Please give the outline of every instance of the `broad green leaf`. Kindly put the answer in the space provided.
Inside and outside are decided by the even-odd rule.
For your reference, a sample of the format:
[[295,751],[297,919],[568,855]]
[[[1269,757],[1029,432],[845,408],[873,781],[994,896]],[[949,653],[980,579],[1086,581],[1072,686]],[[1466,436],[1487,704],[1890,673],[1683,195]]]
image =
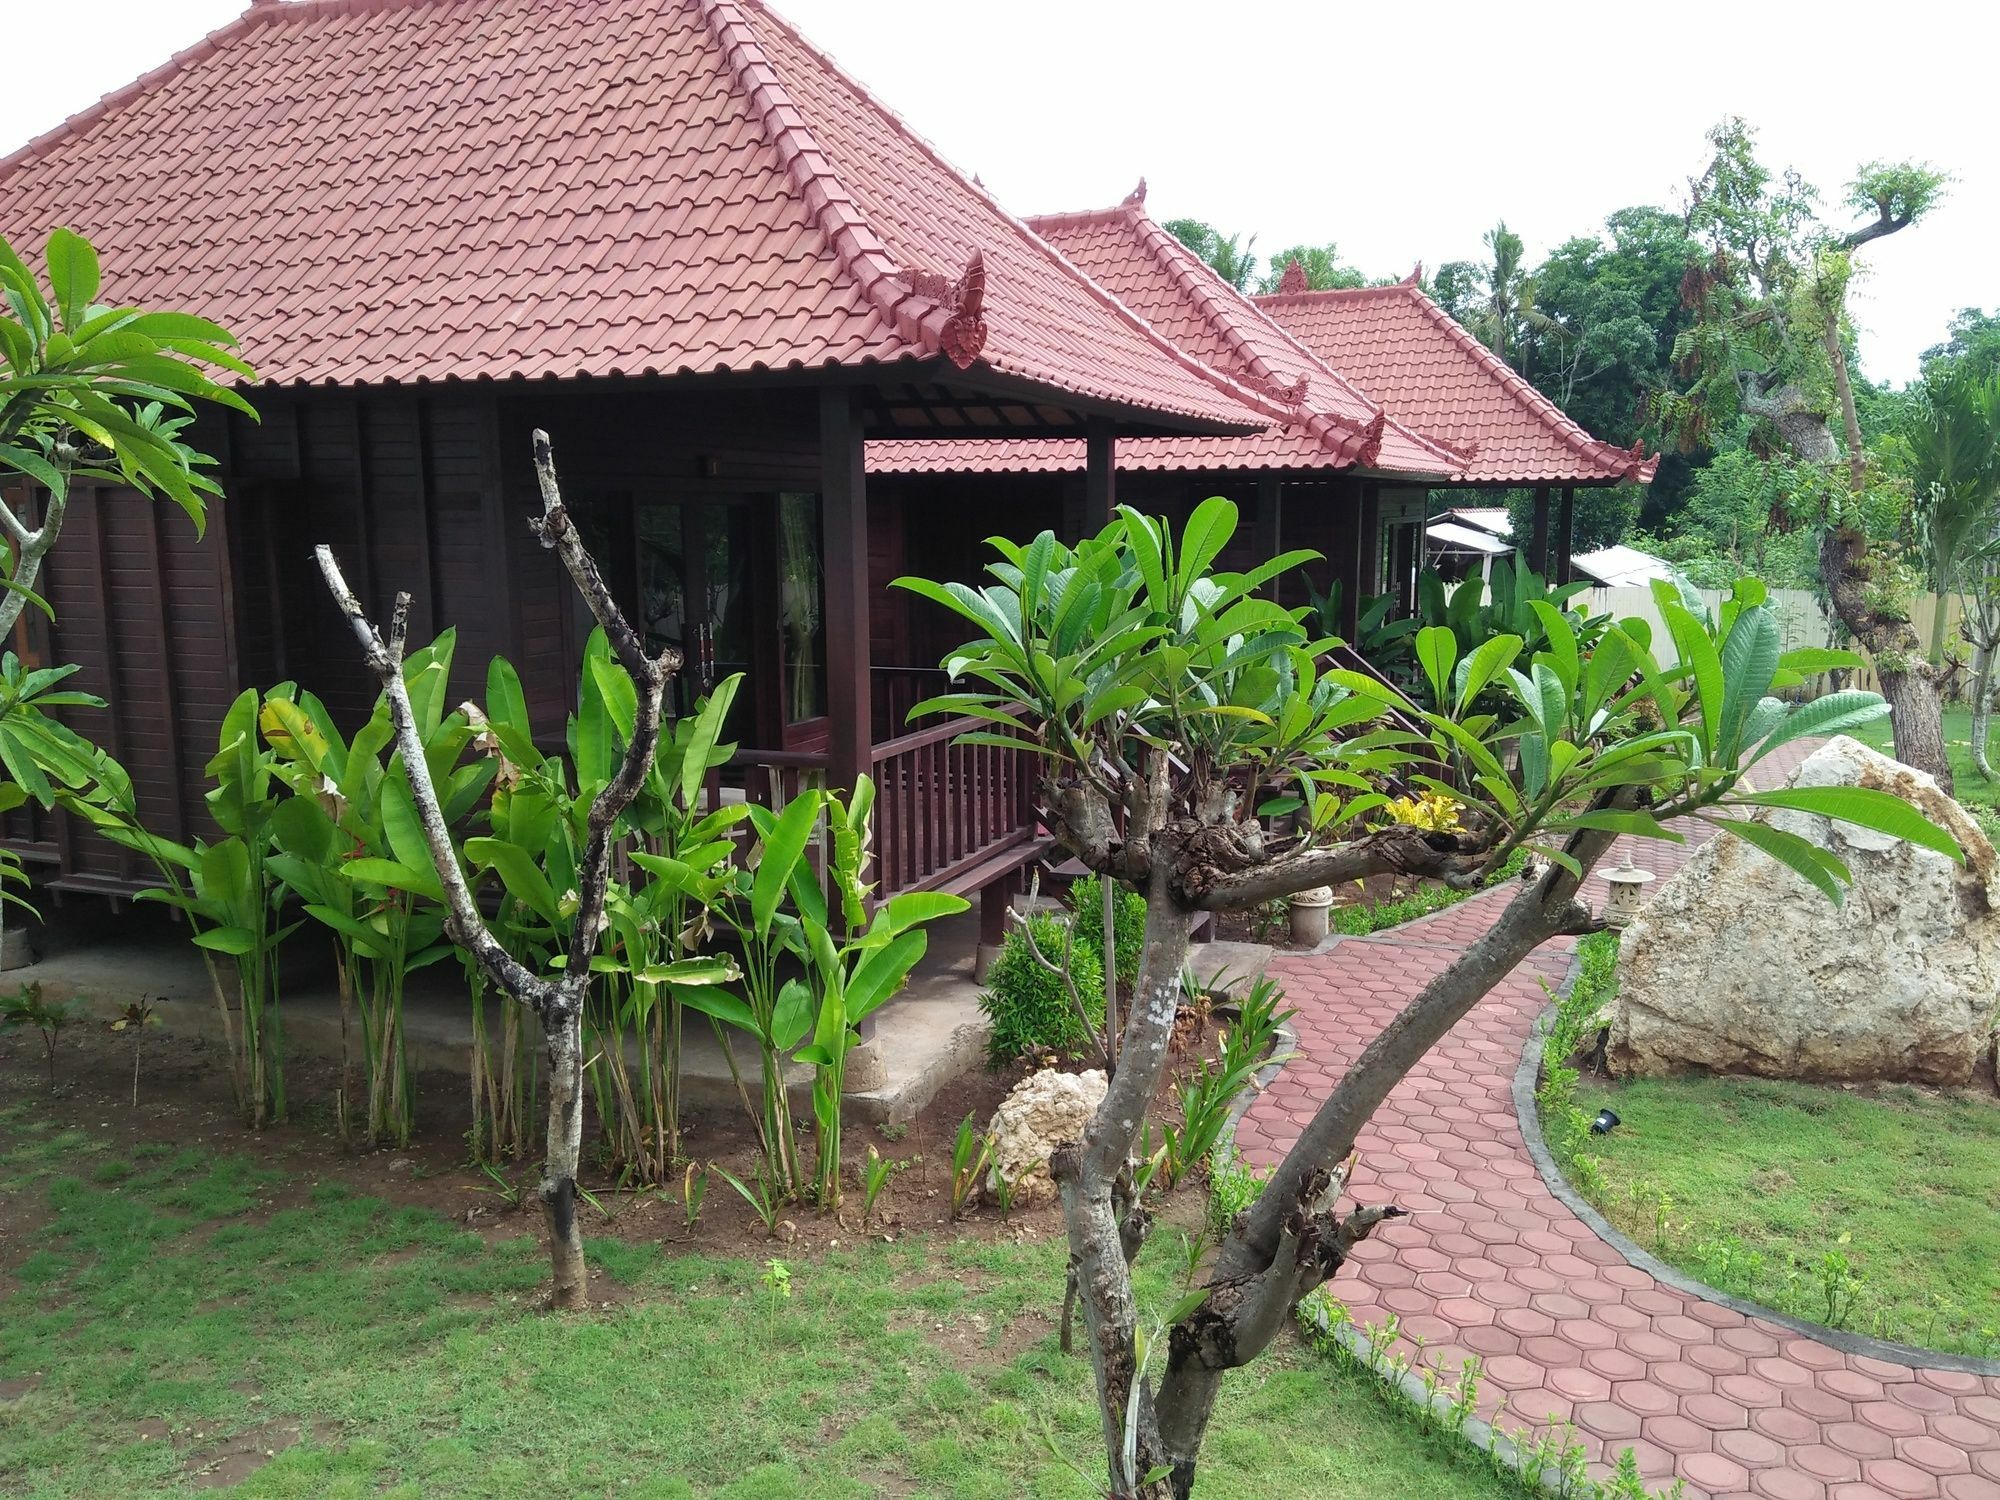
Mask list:
[[1885,791],[1861,787],[1827,786],[1782,788],[1732,796],[1727,805],[1762,806],[1799,811],[1853,824],[1934,850],[1962,864],[1964,856],[1953,836],[1921,815],[1912,805]]
[[1781,862],[1812,884],[1837,905],[1844,900],[1844,889],[1852,877],[1844,863],[1827,851],[1801,837],[1762,823],[1725,817],[1707,817],[1706,821],[1726,833],[1753,845]]
[[503,839],[488,837],[475,837],[465,840],[465,855],[476,864],[493,868],[498,874],[508,893],[553,926],[560,926],[559,901],[538,861],[525,849]]
[[754,931],[761,940],[769,935],[771,923],[788,884],[809,843],[820,813],[820,792],[805,791],[788,804],[762,842],[760,858],[753,877],[752,908]]

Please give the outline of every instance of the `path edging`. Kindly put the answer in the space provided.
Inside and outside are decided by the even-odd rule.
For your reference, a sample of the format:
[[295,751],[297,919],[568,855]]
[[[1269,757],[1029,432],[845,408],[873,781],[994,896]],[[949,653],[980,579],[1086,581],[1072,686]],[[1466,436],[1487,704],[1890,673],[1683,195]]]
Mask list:
[[[1630,1265],[1677,1291],[1781,1327],[1849,1354],[1917,1369],[1941,1369],[1989,1377],[2000,1376],[2000,1361],[1931,1350],[1833,1328],[1781,1312],[1766,1305],[1722,1291],[1665,1262],[1615,1227],[1570,1185],[1552,1155],[1541,1132],[1535,1096],[1546,1040],[1558,1005],[1554,1001],[1533,1022],[1511,1085],[1513,1105],[1527,1151],[1548,1189]],[[1566,995],[1578,977],[1581,962],[1573,957],[1559,992]]]

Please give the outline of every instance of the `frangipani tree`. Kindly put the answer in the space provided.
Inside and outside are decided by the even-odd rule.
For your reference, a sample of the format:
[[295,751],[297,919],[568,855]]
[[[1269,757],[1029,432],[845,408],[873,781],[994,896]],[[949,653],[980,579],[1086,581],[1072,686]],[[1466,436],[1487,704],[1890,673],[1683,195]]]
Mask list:
[[[1848,872],[1833,855],[1779,829],[1728,817],[1731,808],[1787,806],[1854,821],[1957,855],[1948,837],[1887,794],[1845,789],[1750,790],[1743,773],[1797,736],[1845,730],[1886,712],[1879,697],[1851,691],[1796,709],[1770,694],[1795,670],[1823,670],[1840,652],[1783,653],[1761,586],[1746,582],[1713,620],[1692,600],[1662,600],[1679,664],[1663,668],[1640,621],[1613,624],[1587,649],[1560,608],[1539,606],[1547,644],[1528,655],[1520,635],[1498,634],[1462,652],[1449,629],[1425,629],[1416,640],[1426,686],[1419,703],[1367,676],[1324,668],[1298,617],[1257,594],[1265,580],[1307,559],[1290,553],[1245,574],[1212,571],[1237,522],[1236,507],[1219,497],[1199,506],[1180,535],[1130,509],[1073,548],[1045,533],[1023,546],[998,540],[986,585],[899,580],[959,616],[974,634],[944,665],[964,688],[912,710],[976,715],[992,726],[967,737],[1028,747],[1041,757],[1040,816],[1074,857],[1147,896],[1144,948],[1109,1091],[1080,1142],[1054,1159],[1101,1410],[1113,1495],[1187,1496],[1222,1378],[1267,1348],[1300,1298],[1337,1272],[1355,1244],[1398,1208],[1338,1203],[1359,1132],[1390,1090],[1440,1037],[1541,941],[1594,925],[1578,894],[1583,878],[1621,832],[1678,839],[1666,819],[1698,815],[1768,851],[1836,899]],[[1130,1268],[1150,1229],[1130,1172],[1139,1129],[1163,1077],[1193,919],[1384,871],[1474,884],[1524,845],[1547,855],[1547,872],[1519,892],[1490,931],[1410,1001],[1327,1096],[1258,1199],[1224,1235],[1205,1287],[1151,1327],[1135,1299]],[[1465,832],[1433,832],[1377,819],[1388,774],[1452,797]],[[1296,832],[1279,832],[1258,816],[1266,800],[1296,807]]]
[[248,402],[203,367],[251,381],[255,371],[233,352],[236,340],[222,327],[189,313],[100,305],[100,261],[89,241],[67,228],[57,228],[48,238],[43,262],[48,289],[3,237],[0,245],[0,480],[10,472],[25,476],[47,492],[39,519],[0,499],[0,638],[7,637],[33,592],[42,563],[60,534],[73,481],[87,477],[172,499],[201,528],[207,499],[220,491],[203,469],[213,462],[180,440],[198,398],[256,416]]

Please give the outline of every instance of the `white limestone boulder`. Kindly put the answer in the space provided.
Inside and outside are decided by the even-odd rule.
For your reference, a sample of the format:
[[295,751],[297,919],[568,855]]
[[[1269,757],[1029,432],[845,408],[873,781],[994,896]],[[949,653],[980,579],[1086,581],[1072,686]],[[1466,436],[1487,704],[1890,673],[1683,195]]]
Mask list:
[[1930,777],[1843,736],[1808,757],[1788,785],[1873,787],[1901,797],[1953,835],[1966,855],[1963,865],[1904,841],[1791,810],[1758,809],[1756,818],[1827,848],[1848,865],[1855,879],[1839,907],[1768,855],[1731,836],[1716,835],[1663,884],[1622,939],[1619,991],[1612,1010],[1609,1061],[1618,1073],[1656,1075],[1692,1069],[1824,1082],[1895,1080],[1941,1085],[1964,1085],[1991,1052],[2000,986],[2000,891],[1994,848],[1976,823]]
[[1056,1148],[1076,1142],[1107,1092],[1107,1077],[1101,1068],[1073,1074],[1045,1068],[1021,1081],[1000,1104],[989,1126],[992,1155],[986,1181],[987,1196],[992,1199],[1002,1178],[1013,1187],[1013,1204],[1021,1208],[1052,1202],[1058,1194],[1049,1174],[1049,1161]]

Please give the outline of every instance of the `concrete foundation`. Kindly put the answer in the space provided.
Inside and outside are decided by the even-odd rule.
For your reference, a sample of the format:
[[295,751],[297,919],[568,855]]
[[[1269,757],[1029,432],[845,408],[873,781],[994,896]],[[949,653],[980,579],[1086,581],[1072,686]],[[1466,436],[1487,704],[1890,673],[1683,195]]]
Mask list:
[[[849,1056],[849,1118],[864,1124],[900,1124],[914,1117],[947,1083],[981,1064],[988,1032],[973,974],[978,931],[976,915],[968,914],[936,925],[929,953],[902,993],[875,1013],[875,1037]],[[222,1027],[212,984],[184,928],[156,909],[129,907],[116,913],[78,903],[51,926],[45,956],[11,975],[8,982],[38,981],[51,1001],[69,1000],[86,1017],[109,1021],[140,996],[153,998],[163,1034],[222,1043]],[[410,976],[404,1010],[406,1046],[419,1071],[467,1072],[471,1037],[469,995],[458,963],[446,960]],[[324,948],[307,926],[287,948],[282,1002],[288,1056],[319,1061],[338,1061],[341,1045],[339,1002]],[[703,1017],[689,1012],[683,1029],[683,1098],[692,1108],[723,1111],[740,1107],[723,1047]],[[737,1068],[754,1091],[758,1064],[754,1045],[742,1033],[728,1033]],[[809,1115],[812,1069],[797,1064],[786,1071],[794,1111]]]

